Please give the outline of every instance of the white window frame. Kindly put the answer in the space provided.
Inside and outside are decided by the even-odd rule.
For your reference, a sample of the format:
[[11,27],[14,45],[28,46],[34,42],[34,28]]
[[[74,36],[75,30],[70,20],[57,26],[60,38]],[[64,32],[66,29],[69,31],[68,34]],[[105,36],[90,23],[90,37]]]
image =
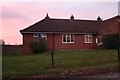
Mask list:
[[[62,34],[62,43],[74,43],[74,34],[66,34]],[[73,36],[73,42],[71,42],[71,35]],[[65,35],[66,42],[64,42],[64,35]],[[70,42],[67,42],[67,39],[70,38]]]
[[[43,33],[34,33],[33,35],[34,41],[39,41],[39,39],[40,37],[46,40],[47,40],[47,34]],[[35,39],[36,37],[37,39],[38,40]]]
[[47,34],[43,33],[39,35],[41,35],[41,39],[42,38],[46,40],[47,40]]
[[[34,37],[34,41],[38,41],[39,37],[39,34],[36,33],[32,35],[34,36],[33,39]],[[38,40],[35,39],[36,37],[37,39]]]
[[38,33],[37,35],[35,32],[34,37],[38,37]]
[[[84,40],[85,38],[85,43],[92,43],[92,35],[88,34],[90,35],[85,35]],[[91,41],[90,39],[91,37]]]

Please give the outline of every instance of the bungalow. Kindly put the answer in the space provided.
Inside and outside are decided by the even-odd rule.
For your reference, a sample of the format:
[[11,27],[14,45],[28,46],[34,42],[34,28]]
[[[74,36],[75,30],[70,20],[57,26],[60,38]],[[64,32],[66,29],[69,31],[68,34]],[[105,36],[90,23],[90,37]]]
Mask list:
[[[70,19],[58,19],[50,18],[47,13],[45,18],[42,20],[20,31],[23,36],[23,53],[29,53],[31,52],[31,48],[29,47],[29,43],[32,41],[38,41],[40,37],[46,40],[47,46],[48,49],[51,50],[54,48],[54,50],[72,50],[89,49],[95,49],[96,47],[96,43],[101,42],[97,39],[99,38],[98,34],[100,34],[100,35],[112,32],[114,33],[117,29],[117,21],[114,20],[116,20],[118,16],[114,17],[110,19],[108,19],[104,21],[99,17],[98,16],[97,20],[82,20],[74,19],[74,17],[75,16],[71,15]],[[54,43],[54,46],[53,45]]]

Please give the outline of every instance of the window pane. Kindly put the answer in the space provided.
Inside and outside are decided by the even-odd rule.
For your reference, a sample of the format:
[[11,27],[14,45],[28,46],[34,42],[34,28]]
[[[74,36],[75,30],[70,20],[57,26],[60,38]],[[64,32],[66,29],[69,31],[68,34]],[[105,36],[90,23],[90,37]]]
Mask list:
[[90,41],[89,40],[88,35],[86,35],[86,42]]
[[47,35],[45,34],[39,34],[42,36],[40,37],[46,40],[47,39]]
[[34,34],[34,37],[38,37],[38,34]]
[[41,34],[42,37],[47,35],[45,34]]
[[89,42],[89,38],[87,36],[86,38],[86,42]]
[[66,42],[66,35],[63,35],[63,42]]
[[67,37],[67,42],[70,42],[70,37]]
[[89,37],[89,42],[92,42],[92,37]]
[[72,35],[68,34],[67,33],[67,37],[70,37]]
[[71,35],[71,42],[75,42],[73,40],[73,35]]

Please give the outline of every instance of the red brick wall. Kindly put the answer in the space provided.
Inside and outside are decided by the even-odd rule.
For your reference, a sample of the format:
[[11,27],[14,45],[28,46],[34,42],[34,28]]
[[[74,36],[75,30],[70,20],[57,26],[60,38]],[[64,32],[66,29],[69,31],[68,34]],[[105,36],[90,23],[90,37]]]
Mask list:
[[[74,43],[62,43],[62,34],[57,35],[59,34],[55,35],[55,39],[54,37],[55,42],[54,43],[55,43],[54,47],[55,45],[55,50],[74,50],[87,49],[95,49],[96,46],[95,41],[95,36],[93,36],[93,43],[84,43],[84,35],[74,35],[74,39],[75,39]],[[52,49],[53,48],[53,36],[49,34],[48,36],[47,34],[47,39],[48,49]]]
[[101,26],[99,27],[101,27],[98,32],[99,34],[99,42],[102,42],[103,38],[102,34],[103,35],[110,34],[114,34],[118,33],[118,17],[116,17],[106,20],[102,23],[101,22]]
[[51,34],[47,34],[47,46],[49,50],[52,50],[53,48],[53,35]]
[[23,34],[23,52],[24,54],[28,54],[32,53],[31,48],[30,49],[29,44],[32,40],[33,42],[33,34]]
[[118,17],[114,17],[116,18],[112,18],[107,20],[103,22],[99,31],[99,33],[103,35],[107,34],[111,34],[118,33]]
[[[84,35],[74,35],[74,43],[62,43],[62,34],[58,34],[54,36],[55,44],[55,50],[73,50],[88,49],[95,49],[96,45],[95,42],[95,38],[97,37],[93,36],[93,37],[92,41],[93,39],[93,43],[84,43]],[[33,41],[33,34],[24,34],[23,37],[23,53],[31,53],[32,52],[29,46],[29,42],[32,41]],[[53,38],[52,34],[47,34],[47,46],[49,50],[52,50],[53,48]]]

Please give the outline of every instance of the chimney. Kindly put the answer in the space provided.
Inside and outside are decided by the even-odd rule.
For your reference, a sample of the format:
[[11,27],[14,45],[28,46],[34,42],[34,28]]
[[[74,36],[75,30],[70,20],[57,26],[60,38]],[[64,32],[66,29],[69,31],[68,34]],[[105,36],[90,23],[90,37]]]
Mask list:
[[49,19],[48,13],[47,12],[45,19]]
[[74,20],[74,16],[72,14],[70,18],[72,20]]
[[97,21],[101,21],[103,20],[99,17],[101,16],[98,16]]

